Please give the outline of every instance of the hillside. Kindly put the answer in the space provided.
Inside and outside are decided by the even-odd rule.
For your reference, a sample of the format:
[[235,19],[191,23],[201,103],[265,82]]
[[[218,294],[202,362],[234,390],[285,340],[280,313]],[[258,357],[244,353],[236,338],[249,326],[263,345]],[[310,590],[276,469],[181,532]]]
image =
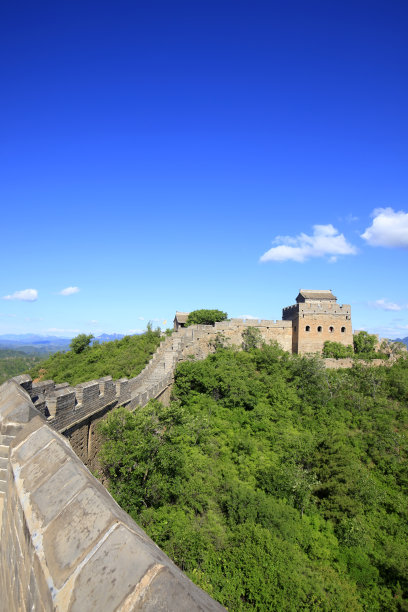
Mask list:
[[57,382],[68,382],[73,385],[110,375],[115,379],[126,377],[130,378],[140,373],[160,343],[161,339],[159,330],[154,331],[150,330],[145,333],[135,336],[126,336],[119,340],[100,343],[96,342],[80,353],[76,353],[71,350],[67,352],[57,352],[31,369],[30,374],[33,380],[42,380],[51,379]]
[[205,360],[183,362],[175,373],[174,401],[167,409],[155,401],[133,413],[120,409],[109,414],[101,428],[107,440],[101,454],[112,493],[118,501],[193,580],[231,610],[316,610],[357,611],[406,610],[408,605],[408,527],[406,505],[408,482],[408,358],[403,358],[391,367],[367,367],[357,364],[347,370],[325,371],[319,358],[291,356],[273,345],[244,352],[220,349]]
[[32,354],[21,351],[9,349],[0,349],[0,384],[1,384],[10,378],[26,372],[35,366],[41,363],[42,359],[38,354]]

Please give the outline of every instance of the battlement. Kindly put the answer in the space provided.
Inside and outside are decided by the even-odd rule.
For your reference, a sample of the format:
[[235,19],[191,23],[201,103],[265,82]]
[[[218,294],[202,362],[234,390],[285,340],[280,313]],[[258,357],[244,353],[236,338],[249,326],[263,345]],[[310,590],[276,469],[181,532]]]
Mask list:
[[[146,534],[116,503],[105,489],[91,474],[72,450],[67,440],[48,426],[44,416],[35,408],[25,387],[33,387],[28,378],[20,377],[20,384],[12,379],[0,386],[0,444],[2,465],[0,484],[0,575],[1,609],[10,612],[28,610],[92,612],[96,610],[124,612],[137,609],[199,612],[224,610],[221,606],[189,580]],[[82,398],[95,397],[104,381],[82,384]],[[55,390],[55,398],[67,397],[74,393],[65,386]]]

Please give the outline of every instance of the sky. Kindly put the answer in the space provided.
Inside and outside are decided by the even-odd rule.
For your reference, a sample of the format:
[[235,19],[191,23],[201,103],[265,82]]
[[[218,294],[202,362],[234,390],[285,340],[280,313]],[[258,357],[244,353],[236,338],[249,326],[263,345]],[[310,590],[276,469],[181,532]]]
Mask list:
[[392,338],[408,336],[408,4],[404,1],[273,1],[209,0],[158,2],[65,0],[28,2],[18,0],[0,5],[0,194],[1,218],[0,334],[36,333],[72,337],[79,333],[135,333],[151,323],[170,328],[175,312],[217,307],[234,317],[281,319],[283,307],[293,304],[300,289],[332,289],[339,303],[351,304],[353,327]]

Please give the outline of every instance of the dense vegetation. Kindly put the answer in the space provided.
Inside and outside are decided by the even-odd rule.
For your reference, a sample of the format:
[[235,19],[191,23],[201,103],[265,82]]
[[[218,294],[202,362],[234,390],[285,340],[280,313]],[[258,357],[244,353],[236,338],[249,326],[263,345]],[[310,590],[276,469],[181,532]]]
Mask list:
[[241,352],[220,348],[205,360],[184,362],[177,368],[173,403],[167,408],[155,401],[132,414],[121,408],[111,413],[101,427],[107,439],[101,454],[113,495],[190,577],[230,610],[301,610],[352,611],[408,610],[408,533],[406,495],[407,489],[408,359],[402,358],[392,367],[368,367],[357,364],[348,370],[326,371],[318,357],[302,357],[283,353],[276,344]]
[[356,359],[370,360],[375,359],[388,359],[402,354],[406,352],[406,347],[403,342],[383,339],[380,348],[376,346],[378,341],[376,335],[371,335],[364,331],[361,331],[353,336],[353,345],[345,345],[339,342],[331,341],[325,341],[322,353],[323,357],[329,357],[338,359],[352,357]]
[[144,335],[126,336],[122,339],[100,344],[96,341],[92,346],[88,345],[92,337],[82,334],[71,342],[71,350],[65,353],[59,352],[54,354],[30,371],[31,378],[43,380],[51,379],[57,382],[68,382],[73,385],[110,375],[115,379],[135,376],[139,374],[157,348],[161,341],[160,330],[153,331],[150,327]]
[[0,349],[0,384],[13,377],[26,372],[41,362],[42,360],[41,356],[26,353],[21,351],[9,349]]
[[215,322],[219,322],[227,319],[227,313],[216,309],[201,309],[190,312],[188,315],[186,325],[187,326],[195,324],[209,325],[213,325]]

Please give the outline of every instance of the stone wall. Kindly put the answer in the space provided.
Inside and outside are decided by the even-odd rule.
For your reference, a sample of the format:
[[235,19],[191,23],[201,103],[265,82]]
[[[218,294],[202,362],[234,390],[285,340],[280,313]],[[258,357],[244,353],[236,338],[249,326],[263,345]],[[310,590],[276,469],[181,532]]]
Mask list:
[[46,419],[32,404],[29,394],[12,379],[0,387],[0,446],[2,470],[0,484],[0,611],[51,611],[92,612],[99,610],[106,612],[140,610],[149,611],[164,610],[185,612],[219,610],[224,609],[192,583],[114,501],[104,488],[91,474],[76,455],[65,438],[47,425]]
[[277,341],[284,350],[291,352],[292,348],[292,323],[288,321],[258,320],[248,319],[244,320],[238,319],[232,319],[228,321],[218,322],[213,325],[193,325],[177,332],[183,336],[182,351],[183,358],[190,356],[199,359],[205,358],[213,349],[210,343],[215,340],[217,336],[222,337],[226,345],[242,347],[242,333],[249,327],[256,327],[260,331],[262,339],[266,342]]

